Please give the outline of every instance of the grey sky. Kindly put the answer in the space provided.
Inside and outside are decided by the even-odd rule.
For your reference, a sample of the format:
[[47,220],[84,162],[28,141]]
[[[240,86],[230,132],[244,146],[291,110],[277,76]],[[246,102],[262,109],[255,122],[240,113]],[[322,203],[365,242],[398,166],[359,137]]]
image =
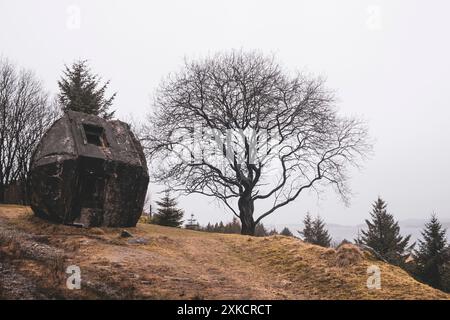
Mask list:
[[[12,1],[0,0],[0,53],[24,67],[33,69],[52,93],[56,92],[56,84],[64,64],[79,58],[89,59],[93,70],[111,81],[111,90],[118,91],[116,102],[119,117],[126,117],[130,114],[141,119],[149,110],[152,95],[161,78],[180,68],[184,56],[195,57],[233,48],[255,49],[274,54],[289,70],[303,69],[328,78],[328,86],[338,91],[340,109],[343,114],[358,115],[368,120],[372,137],[376,139],[373,157],[361,172],[354,172],[350,183],[354,194],[350,207],[345,207],[330,188],[318,199],[315,194],[305,194],[293,204],[282,209],[264,220],[268,223],[297,223],[308,209],[312,214],[319,214],[329,222],[355,225],[367,217],[372,202],[380,194],[388,203],[388,208],[398,219],[425,218],[434,210],[442,220],[450,220],[450,64],[449,21],[450,1],[424,1],[332,1],[260,1],[219,1],[91,1]],[[231,219],[231,214],[226,215],[209,199],[193,196],[180,200],[188,215],[194,212],[201,222]],[[150,190],[159,190],[155,185]]]

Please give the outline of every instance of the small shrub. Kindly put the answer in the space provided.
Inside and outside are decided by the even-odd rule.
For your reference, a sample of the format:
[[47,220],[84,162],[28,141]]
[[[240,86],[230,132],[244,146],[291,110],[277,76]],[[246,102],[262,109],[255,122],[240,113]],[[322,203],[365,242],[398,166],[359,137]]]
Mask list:
[[345,267],[357,264],[358,263],[363,259],[363,252],[357,247],[353,245],[349,244],[344,244],[339,247],[336,251],[336,265],[339,267]]

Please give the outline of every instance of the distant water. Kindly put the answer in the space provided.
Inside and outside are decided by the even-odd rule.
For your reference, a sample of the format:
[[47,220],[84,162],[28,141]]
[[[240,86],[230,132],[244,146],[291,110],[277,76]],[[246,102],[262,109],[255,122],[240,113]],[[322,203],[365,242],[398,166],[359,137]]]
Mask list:
[[[352,242],[357,237],[358,231],[362,229],[367,229],[365,224],[356,225],[352,226],[333,224],[327,224],[327,228],[329,232],[333,239],[333,242],[340,242],[345,239]],[[421,233],[427,220],[412,219],[410,220],[399,221],[400,231],[402,235],[411,235],[411,239],[413,242],[421,238]],[[302,224],[278,224],[274,225],[266,225],[267,228],[270,229],[274,228],[279,231],[281,231],[285,227],[289,228],[294,235],[298,236],[297,231],[302,229]],[[450,221],[442,222],[443,227],[447,229],[447,238],[450,243]]]

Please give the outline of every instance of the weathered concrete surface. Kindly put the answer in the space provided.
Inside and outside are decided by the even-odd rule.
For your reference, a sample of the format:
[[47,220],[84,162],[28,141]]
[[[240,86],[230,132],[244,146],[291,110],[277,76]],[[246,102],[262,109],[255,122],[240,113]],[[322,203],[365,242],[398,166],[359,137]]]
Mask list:
[[86,227],[102,226],[111,227],[126,227],[135,226],[141,214],[149,180],[146,162],[142,147],[129,128],[127,124],[120,121],[107,121],[95,116],[77,112],[69,111],[51,127],[42,139],[33,156],[30,176],[32,209],[37,216],[57,223],[72,224],[80,224]]

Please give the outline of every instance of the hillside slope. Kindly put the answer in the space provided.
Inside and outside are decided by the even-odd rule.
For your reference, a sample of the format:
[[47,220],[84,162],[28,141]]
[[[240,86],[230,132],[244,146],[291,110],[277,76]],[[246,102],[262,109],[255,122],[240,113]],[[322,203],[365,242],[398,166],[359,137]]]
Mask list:
[[[348,247],[346,252],[309,245],[297,239],[280,236],[261,238],[236,235],[215,234],[144,224],[126,229],[134,235],[130,238],[120,238],[121,229],[83,229],[51,224],[35,218],[28,207],[12,206],[0,206],[0,299],[64,298],[185,299],[450,299],[449,295],[417,282],[401,269],[381,262],[353,247]],[[70,264],[81,267],[82,290],[67,290],[65,283],[68,276],[64,271]],[[381,290],[366,289],[367,269],[369,265],[377,265],[381,271]]]

